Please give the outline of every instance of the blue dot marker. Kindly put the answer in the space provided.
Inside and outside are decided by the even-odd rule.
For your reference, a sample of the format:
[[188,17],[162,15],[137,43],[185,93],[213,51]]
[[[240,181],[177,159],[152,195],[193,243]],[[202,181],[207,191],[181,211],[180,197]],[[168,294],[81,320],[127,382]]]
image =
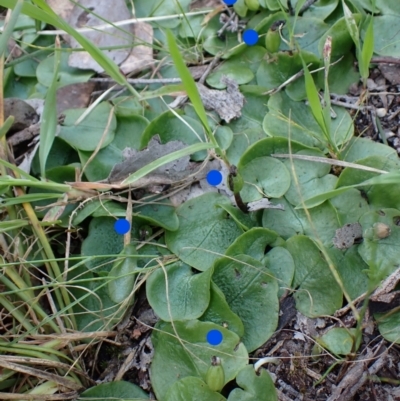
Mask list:
[[222,342],[223,338],[223,336],[221,332],[219,330],[213,329],[214,330],[210,330],[207,334],[207,341],[210,345],[214,345],[214,346],[218,345]]
[[255,45],[258,41],[258,34],[255,30],[249,29],[243,32],[243,39],[245,43],[246,44],[250,46]]
[[231,6],[235,4],[237,0],[223,0],[223,1],[227,6]]
[[130,228],[130,226],[129,222],[125,219],[118,219],[114,224],[114,228],[117,234],[123,235],[129,232]]
[[217,186],[222,183],[223,177],[223,176],[221,172],[217,170],[211,170],[207,173],[206,180],[207,178],[207,183],[212,186]]

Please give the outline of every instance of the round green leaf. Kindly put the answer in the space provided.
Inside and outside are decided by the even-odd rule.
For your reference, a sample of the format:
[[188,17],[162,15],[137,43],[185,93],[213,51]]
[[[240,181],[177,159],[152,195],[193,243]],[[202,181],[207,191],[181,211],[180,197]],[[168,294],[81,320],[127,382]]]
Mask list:
[[265,138],[251,145],[246,152],[244,152],[242,156],[238,165],[239,170],[243,166],[249,163],[254,159],[260,157],[269,156],[281,153],[288,154],[290,151],[294,153],[303,150],[313,149],[302,144],[294,141],[290,141],[290,146],[287,138],[279,137],[274,137],[272,138]]
[[[390,184],[374,185],[361,187],[363,196],[365,197],[370,206],[377,209],[380,208],[395,208],[400,209],[400,183]],[[351,168],[346,168],[341,174],[337,182],[337,188],[359,184],[373,177],[380,175],[379,173],[370,172]],[[400,168],[400,164],[399,160],[392,160],[383,156],[371,156],[357,161],[357,163],[363,165],[390,172],[397,172]]]
[[[194,274],[191,268],[185,264],[180,262],[165,266],[165,272],[161,268],[154,271],[147,280],[146,285],[146,291],[148,300],[151,306],[159,317],[165,321],[188,320],[199,318],[206,310],[210,301],[210,284],[212,269],[199,274]],[[165,275],[167,275],[168,281],[168,287],[166,284],[166,279]]]
[[200,320],[206,322],[211,322],[224,327],[235,333],[241,338],[244,334],[244,327],[242,322],[238,315],[231,310],[228,304],[224,295],[217,285],[211,281],[211,285],[210,300],[208,307],[204,314],[201,316]]
[[238,165],[241,157],[248,147],[260,140],[265,139],[266,136],[261,126],[258,128],[250,128],[246,129],[241,133],[234,134],[232,142],[227,151],[226,155],[230,163],[234,165]]
[[115,381],[117,382],[102,383],[86,390],[80,394],[80,398],[83,399],[89,398],[91,400],[95,399],[98,401],[105,401],[111,398],[125,399],[129,399],[146,400],[150,398],[141,388],[136,385],[129,382],[123,381]]
[[[242,86],[241,89],[242,93],[245,97],[245,101],[244,106],[241,111],[242,113],[241,117],[237,119],[230,122],[229,126],[234,133],[243,133],[246,129],[253,128],[258,129],[262,128],[263,119],[268,110],[266,103],[266,97],[252,93],[246,91],[246,86]],[[265,137],[265,133],[263,136],[262,131],[260,133],[261,137]]]
[[[328,144],[328,141],[312,114],[311,109],[305,103],[291,100],[283,91],[272,96],[268,102],[269,111],[264,118],[263,127],[265,131],[269,136],[278,137],[284,137],[288,138],[290,132],[290,138],[307,146],[316,147],[324,150]],[[337,118],[331,120],[331,126],[332,138],[329,140],[338,146],[347,142],[352,137],[354,130],[352,119],[347,111],[342,108],[332,106],[337,116]]]
[[[188,376],[200,377],[204,381],[212,356],[220,357],[225,374],[225,383],[234,379],[239,371],[248,363],[248,355],[244,345],[240,341],[239,337],[234,333],[213,323],[203,322],[194,320],[185,322],[175,321],[173,328],[170,323],[158,322],[151,338],[154,346],[154,354],[150,372],[152,385],[158,400],[163,401],[167,390],[178,380]],[[218,346],[210,346],[206,339],[208,331],[218,329],[223,334],[223,340]]]
[[294,275],[295,264],[292,256],[288,250],[282,247],[273,247],[268,253],[265,258],[264,263],[269,269],[273,273],[277,280],[279,288],[278,295],[279,299],[289,287],[290,289]]
[[225,76],[236,81],[238,85],[249,83],[254,77],[252,70],[247,66],[236,63],[229,60],[223,64],[214,72],[207,77],[207,83],[212,87],[219,89],[225,89],[227,85],[221,82],[221,77]]
[[216,55],[221,52],[225,56],[223,57],[228,59],[229,55],[238,53],[241,51],[245,50],[245,43],[239,44],[238,37],[237,33],[225,32],[224,38],[220,39],[215,32],[207,37],[204,42],[203,45],[205,51],[213,55]]
[[225,254],[226,256],[230,256],[232,257],[237,255],[244,254],[260,261],[264,256],[266,247],[274,243],[278,237],[277,233],[273,231],[264,228],[258,227],[254,227],[241,235],[233,242],[227,250]]
[[245,181],[245,185],[241,191],[242,200],[246,203],[258,200],[264,197],[273,198],[278,198],[284,195],[290,186],[290,174],[286,167],[280,160],[270,157],[258,157],[241,167],[239,171]]
[[[166,200],[163,195],[157,195],[154,197],[148,198],[146,203],[136,205],[133,209],[133,213],[137,214],[137,218],[141,220],[145,220],[152,225],[155,225],[171,231],[176,231],[179,226],[179,222],[177,214],[175,209],[168,198]],[[164,199],[157,199],[159,198],[164,198]]]
[[321,20],[325,20],[336,8],[339,1],[340,0],[320,0],[311,7],[305,11],[303,15],[309,17],[319,18]]
[[[318,45],[320,39],[325,33],[329,27],[329,26],[320,19],[311,17],[301,16],[293,16],[289,18],[290,22],[290,26],[288,23],[283,29],[283,36],[286,38],[290,36],[289,30],[289,26],[294,27],[294,35],[299,35],[296,38],[299,48],[308,52],[315,55],[319,56]],[[310,63],[306,60],[306,64]]]
[[255,222],[254,216],[245,213],[236,207],[232,205],[224,204],[219,205],[219,206],[228,212],[230,216],[238,225],[240,227],[245,231],[249,230],[251,228],[257,225],[256,220]]
[[272,203],[284,206],[285,210],[269,209],[264,210],[262,222],[264,227],[276,231],[282,238],[287,239],[298,234],[305,234],[312,238],[320,240],[324,245],[331,246],[336,230],[340,227],[336,211],[328,201],[316,207],[308,210],[308,215],[304,210],[298,209],[294,209],[292,205],[287,202],[285,198],[273,200]]
[[340,226],[350,223],[358,222],[362,215],[370,211],[370,207],[367,201],[363,195],[359,190],[355,189],[350,189],[342,194],[330,199],[330,202],[336,210],[338,215],[339,221]]
[[369,279],[367,274],[368,266],[361,257],[358,251],[358,246],[353,246],[345,251],[341,251],[335,248],[331,248],[327,250],[329,255],[338,271],[345,289],[350,298],[353,300],[364,293],[368,290]]
[[232,142],[233,138],[233,133],[229,126],[218,126],[216,130],[214,135],[216,140],[217,140],[219,147],[223,150],[225,150],[229,148]]
[[400,343],[400,311],[391,312],[386,314],[380,313],[374,313],[374,317],[378,322],[378,328],[380,333],[387,341],[396,343]]
[[235,388],[229,395],[228,401],[257,401],[261,400],[266,401],[278,401],[277,393],[271,377],[265,369],[261,369],[258,375],[255,371],[253,365],[248,365],[241,370],[236,378],[236,382],[242,389]]
[[[319,194],[320,194],[334,189],[338,178],[330,173],[330,164],[318,163],[309,160],[293,159],[282,159],[284,164],[292,175],[290,183],[290,187],[285,194],[285,198],[293,205],[301,207],[301,202]],[[316,150],[311,151],[300,151],[295,154],[300,155],[307,155],[311,156],[324,157],[323,153]],[[296,177],[292,177],[294,173]]]
[[397,161],[398,157],[396,150],[389,146],[387,146],[378,142],[372,141],[370,139],[359,137],[353,137],[346,145],[346,147],[341,151],[340,155],[340,159],[349,162],[355,162],[359,160],[364,159],[372,155],[377,156],[382,156],[386,159],[389,159]]
[[136,248],[135,246],[130,244],[124,247],[124,248],[113,264],[113,265],[107,277],[111,279],[108,283],[108,289],[110,298],[116,303],[120,303],[127,299],[132,292],[134,285],[136,274],[136,259],[128,256],[137,255]]
[[223,258],[216,262],[214,270],[213,280],[223,292],[230,307],[241,319],[244,325],[245,331],[243,342],[248,350],[251,352],[267,341],[274,332],[278,324],[279,302],[277,295],[278,289],[277,281],[270,271],[258,261],[246,255],[239,255],[234,258]]
[[[94,151],[101,141],[101,148],[103,148],[110,144],[114,138],[116,126],[116,119],[113,113],[110,120],[111,105],[107,102],[102,102],[92,110],[90,114],[81,122],[77,125],[74,124],[86,109],[73,109],[64,111],[65,117],[64,122],[60,129],[59,137],[67,142],[71,146],[77,149],[85,151]],[[107,128],[107,134],[103,134]]]
[[[276,88],[303,69],[303,66],[301,58],[298,52],[294,51],[295,52],[279,52],[275,54],[272,59],[265,59],[261,62],[256,74],[257,84],[268,90]],[[307,98],[304,83],[304,78],[302,78],[290,84],[286,88],[287,95],[297,101]],[[301,54],[307,66],[311,63],[310,70],[319,67],[320,61],[316,55],[303,51]],[[271,97],[273,100],[279,93]]]
[[132,115],[128,117],[117,117],[117,125],[116,134],[114,139],[113,144],[120,149],[123,150],[128,147],[133,149],[140,150],[141,139],[142,135],[149,124],[149,121],[145,118],[139,115]]
[[296,301],[296,307],[301,313],[309,317],[317,317],[323,315],[331,315],[342,306],[343,294],[322,254],[312,240],[305,236],[299,235],[291,238],[287,241],[287,248],[292,255],[295,263],[295,271],[293,287],[297,289],[294,296]]
[[[319,41],[319,53],[322,57],[323,53],[323,48],[325,44],[327,38],[329,35],[332,39],[331,51],[331,55],[332,59],[339,57],[346,54],[350,52],[354,45],[354,43],[348,30],[345,17],[342,17],[335,22],[324,34]],[[356,22],[359,22],[361,16],[355,13],[354,18]],[[331,72],[332,66],[330,68],[329,75]]]
[[399,43],[400,39],[400,32],[398,29],[400,22],[400,14],[396,15],[392,15],[374,16],[374,27],[373,31],[374,37],[374,53],[383,56],[388,56],[398,58],[400,57],[400,47]]
[[[70,84],[82,82],[87,82],[91,78],[94,73],[93,71],[80,69],[71,67],[68,64],[69,53],[64,51],[61,55],[61,59],[58,73],[59,77],[58,83],[57,87],[59,88]],[[39,82],[46,87],[50,87],[53,79],[54,73],[54,55],[51,55],[39,63],[36,70],[36,75]]]
[[90,181],[98,181],[106,179],[109,175],[112,169],[116,164],[121,163],[124,159],[121,150],[112,143],[107,146],[99,151],[93,159],[86,165],[87,161],[89,160],[92,155],[92,152],[79,150],[78,151],[79,156],[81,160],[81,165],[86,167],[84,171],[86,178]]
[[[396,209],[381,209],[377,211],[372,211],[363,215],[359,222],[363,229],[363,234],[364,240],[357,249],[363,259],[370,266],[369,274],[376,284],[398,268],[400,257],[400,248],[398,244],[400,243],[400,226],[398,225],[400,220],[400,211]],[[375,229],[377,224],[385,224],[390,230],[387,236],[380,238],[374,234]]]
[[211,390],[204,381],[196,377],[185,377],[172,385],[167,392],[166,396],[161,400],[170,401],[223,401],[227,399],[217,392]]
[[[350,354],[353,350],[354,338],[357,333],[357,329],[347,329],[339,327],[337,328],[333,328],[328,331],[317,340],[319,344],[326,348],[333,353],[337,355],[346,355]],[[355,347],[358,348],[359,344]]]
[[[150,123],[145,130],[142,135],[140,148],[144,148],[154,135],[158,134],[163,144],[175,140],[191,145],[205,140],[205,132],[203,126],[193,118],[183,115],[178,118],[171,112],[167,111],[152,121]],[[208,153],[205,151],[201,151],[192,156],[192,160],[203,160]]]
[[[115,259],[123,249],[123,236],[116,233],[114,229],[115,218],[109,217],[99,217],[94,219],[90,222],[89,229],[89,233],[83,242],[81,252],[83,256],[96,257],[92,259],[88,259],[85,264],[90,269],[99,268],[95,271],[104,271],[108,272],[110,269],[110,262],[115,260]],[[131,231],[132,237],[137,237],[137,225],[134,223]],[[105,258],[97,257],[103,255],[114,255],[114,257]]]
[[227,198],[217,193],[208,193],[190,200],[179,206],[176,210],[179,220],[179,229],[173,232],[167,231],[165,235],[167,247],[184,262],[200,271],[204,271],[208,269],[213,265],[214,261],[224,254],[228,247],[241,232],[235,222],[228,218],[228,213],[217,205],[219,204],[230,203]]

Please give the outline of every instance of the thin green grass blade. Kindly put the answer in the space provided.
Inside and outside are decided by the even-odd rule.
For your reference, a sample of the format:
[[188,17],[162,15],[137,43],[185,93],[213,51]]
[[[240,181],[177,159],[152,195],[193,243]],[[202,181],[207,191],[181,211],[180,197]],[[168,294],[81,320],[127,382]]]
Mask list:
[[303,65],[305,81],[305,85],[307,97],[311,111],[316,121],[322,130],[327,140],[330,138],[328,130],[325,123],[323,108],[322,108],[317,89],[315,85],[314,81],[308,68],[302,57],[301,57]]
[[3,233],[11,230],[15,230],[29,225],[30,224],[29,221],[25,220],[14,220],[10,221],[0,222],[0,233]]
[[357,26],[357,24],[351,11],[346,4],[344,0],[342,0],[342,6],[344,14],[345,20],[349,33],[355,44],[357,49],[360,49],[359,30]]
[[316,207],[317,206],[330,199],[342,194],[355,187],[356,186],[347,186],[345,187],[340,187],[340,188],[317,195],[304,201],[304,203],[296,206],[295,209],[310,208]]
[[47,90],[40,129],[39,161],[40,165],[41,176],[45,179],[45,170],[47,158],[53,144],[56,133],[57,125],[56,95],[56,93],[58,82],[58,75],[61,58],[60,43],[57,35],[55,45],[54,69],[52,81],[50,86]]
[[24,1],[22,0],[18,0],[16,3],[15,7],[11,14],[11,16],[8,22],[5,27],[5,28],[0,37],[0,56],[5,54],[6,49],[7,49],[8,42],[12,34],[18,18],[21,12],[23,5]]
[[18,173],[20,175],[18,176],[24,177],[29,180],[34,181],[40,181],[23,170],[6,161],[2,159],[0,159],[0,165],[3,165],[8,168]]
[[22,187],[26,186],[29,187],[33,187],[45,189],[51,191],[59,191],[63,193],[66,192],[71,191],[72,187],[70,185],[55,183],[57,182],[46,181],[42,181],[26,179],[19,179],[8,176],[0,176],[0,189],[10,186],[18,186]]
[[137,180],[143,177],[152,171],[163,165],[182,157],[197,152],[201,150],[209,149],[214,147],[214,145],[207,143],[199,143],[192,145],[178,151],[173,152],[169,154],[159,158],[138,170],[125,179],[120,185],[128,185],[133,183]]
[[[380,175],[367,180],[361,183],[349,186],[340,187],[334,190],[323,193],[308,199],[304,201],[304,206],[308,208],[314,207],[322,203],[327,200],[339,195],[353,188],[358,188],[366,186],[377,185],[400,184],[400,172],[388,172],[390,173]],[[303,208],[303,205],[299,205],[295,208]]]
[[331,110],[331,103],[329,85],[329,79],[328,81],[329,74],[331,55],[331,51],[332,37],[328,36],[325,42],[323,51],[325,71],[324,72],[324,98],[323,115],[325,127],[326,127],[327,135],[329,135],[329,142],[337,153],[337,148],[335,143],[331,139],[331,114],[330,116]]
[[2,202],[0,206],[7,207],[13,205],[24,203],[28,203],[50,199],[56,199],[60,198],[60,193],[36,193],[32,194],[28,194],[14,198],[7,199]]
[[4,136],[5,136],[7,132],[8,132],[12,125],[14,121],[14,117],[13,116],[9,116],[5,121],[1,128],[0,129],[0,139]]
[[169,30],[167,30],[167,39],[170,53],[173,60],[175,66],[177,70],[188,95],[196,112],[204,126],[209,136],[212,136],[212,131],[209,126],[204,107],[202,102],[195,82],[181,55],[172,32]]
[[373,17],[369,15],[369,21],[364,40],[361,53],[361,59],[359,60],[360,66],[360,73],[364,81],[368,78],[369,74],[369,68],[370,62],[372,58],[374,50],[374,36]]

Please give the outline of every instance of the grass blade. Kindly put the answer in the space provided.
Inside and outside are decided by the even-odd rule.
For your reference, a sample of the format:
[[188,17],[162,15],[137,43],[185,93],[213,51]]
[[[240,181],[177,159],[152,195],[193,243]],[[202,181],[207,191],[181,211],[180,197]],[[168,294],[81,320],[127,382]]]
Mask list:
[[351,11],[346,4],[344,0],[342,0],[342,6],[344,14],[345,20],[349,33],[355,44],[357,49],[360,49],[359,31],[354,17]]
[[172,32],[169,29],[167,32],[167,39],[170,53],[173,60],[175,66],[179,74],[183,84],[195,110],[200,119],[204,126],[208,134],[212,136],[212,132],[207,120],[206,113],[194,80],[181,55]]
[[182,157],[196,152],[201,150],[213,148],[214,145],[207,143],[199,143],[192,145],[178,151],[176,151],[159,158],[138,170],[125,179],[120,185],[128,185],[143,177],[152,171],[165,164]]
[[4,54],[7,48],[8,42],[12,34],[18,18],[21,12],[23,5],[24,1],[22,0],[18,0],[16,3],[15,7],[7,24],[5,28],[0,37],[0,56]]
[[329,141],[330,137],[328,129],[325,123],[324,112],[320,101],[318,92],[313,79],[309,70],[303,58],[301,57],[303,65],[305,81],[305,85],[307,97],[311,111],[316,121],[322,130],[327,140]]
[[369,75],[369,68],[370,62],[372,58],[374,50],[374,38],[373,17],[369,15],[369,20],[364,41],[362,48],[359,62],[360,66],[360,72],[362,77],[365,82]]
[[61,58],[60,43],[58,36],[57,35],[55,42],[55,50],[53,78],[50,86],[47,91],[42,118],[42,123],[40,127],[40,135],[39,158],[41,176],[45,179],[45,170],[47,158],[53,144],[56,133],[57,127],[56,93],[58,82],[58,75]]

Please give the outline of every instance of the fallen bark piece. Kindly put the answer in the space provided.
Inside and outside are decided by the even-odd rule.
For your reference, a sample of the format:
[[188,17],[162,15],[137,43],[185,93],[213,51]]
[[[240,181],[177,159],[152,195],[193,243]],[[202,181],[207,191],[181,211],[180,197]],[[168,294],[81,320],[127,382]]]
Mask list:
[[217,112],[221,119],[228,123],[233,119],[241,117],[241,111],[244,105],[245,98],[239,90],[239,85],[231,78],[224,76],[220,80],[227,85],[227,90],[218,90],[210,89],[200,83],[196,83],[204,106],[208,110],[213,110]]

